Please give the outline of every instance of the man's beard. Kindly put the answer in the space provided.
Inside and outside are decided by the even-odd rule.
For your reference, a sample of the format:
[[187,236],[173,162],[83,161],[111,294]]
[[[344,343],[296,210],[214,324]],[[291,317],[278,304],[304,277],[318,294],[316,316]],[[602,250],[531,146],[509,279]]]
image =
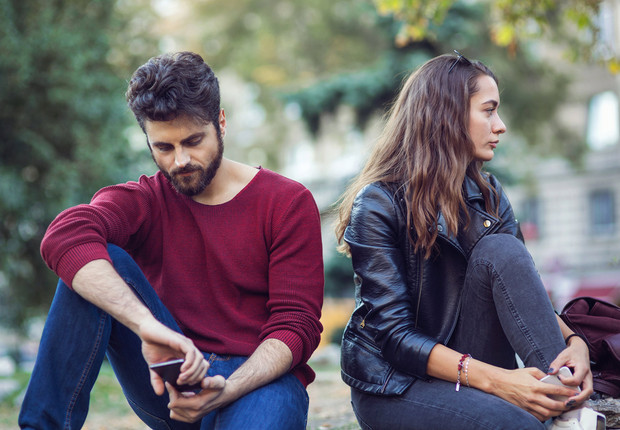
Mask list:
[[[221,163],[223,155],[223,140],[218,135],[218,151],[214,159],[205,169],[192,164],[188,164],[182,168],[176,169],[169,172],[165,170],[155,162],[161,172],[170,182],[176,191],[180,193],[191,197],[200,194],[213,180]],[[179,176],[183,173],[198,172],[198,179],[194,173],[189,176]]]

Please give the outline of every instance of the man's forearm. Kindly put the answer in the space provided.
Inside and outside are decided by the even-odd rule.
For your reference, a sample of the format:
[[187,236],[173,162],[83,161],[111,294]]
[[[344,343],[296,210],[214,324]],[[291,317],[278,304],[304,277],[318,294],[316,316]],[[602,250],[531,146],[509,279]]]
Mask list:
[[268,339],[263,341],[245,363],[234,372],[226,381],[227,389],[230,390],[229,394],[235,399],[239,398],[249,392],[274,380],[281,376],[290,370],[293,358],[292,353],[286,344],[279,340],[275,339]]
[[153,320],[153,316],[146,306],[142,303],[107,260],[94,260],[82,267],[75,275],[72,285],[74,291],[87,300],[108,313],[118,321],[137,333],[139,327],[143,322]]

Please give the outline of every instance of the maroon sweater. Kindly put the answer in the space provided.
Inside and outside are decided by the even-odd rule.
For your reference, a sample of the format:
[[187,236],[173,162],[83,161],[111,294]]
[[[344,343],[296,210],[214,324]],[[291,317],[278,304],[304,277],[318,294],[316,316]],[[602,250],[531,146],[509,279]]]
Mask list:
[[142,176],[139,181],[105,188],[96,193],[90,204],[77,206],[63,211],[50,225],[41,245],[41,253],[48,266],[70,286],[77,270],[94,259],[109,259],[106,243],[113,243],[125,249],[135,260],[184,332],[200,350],[219,354],[250,355],[265,338],[279,339],[289,347],[293,355],[292,371],[305,386],[314,380],[314,373],[306,363],[319,342],[322,327],[319,321],[323,295],[323,267],[319,213],[310,192],[300,184],[262,168],[251,182],[230,201],[220,205],[204,205],[176,192],[160,172],[150,177]]

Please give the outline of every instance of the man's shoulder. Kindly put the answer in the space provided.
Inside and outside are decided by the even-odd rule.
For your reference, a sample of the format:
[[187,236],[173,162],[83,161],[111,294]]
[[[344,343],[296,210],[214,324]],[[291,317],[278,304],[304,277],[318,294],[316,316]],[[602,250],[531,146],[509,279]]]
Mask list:
[[281,174],[265,168],[261,168],[259,173],[256,178],[262,187],[268,188],[277,193],[285,191],[296,193],[309,191],[304,185],[297,181]]
[[99,190],[95,195],[95,197],[101,194],[116,193],[125,191],[142,193],[156,195],[165,193],[170,189],[170,185],[163,175],[159,171],[155,174],[150,176],[142,175],[135,181],[130,181],[113,185],[107,186]]

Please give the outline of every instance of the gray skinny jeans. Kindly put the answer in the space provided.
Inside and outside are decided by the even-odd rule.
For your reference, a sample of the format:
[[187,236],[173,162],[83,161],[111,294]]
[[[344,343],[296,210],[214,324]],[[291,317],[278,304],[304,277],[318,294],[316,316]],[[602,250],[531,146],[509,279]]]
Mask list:
[[[515,352],[527,367],[536,367],[546,372],[554,358],[566,347],[551,304],[529,252],[519,240],[508,234],[494,234],[481,239],[473,251],[469,261],[463,291],[462,304],[456,329],[448,345],[458,351],[471,354],[474,358],[504,368],[516,368]],[[454,383],[433,378],[429,381],[417,380],[403,395],[390,397],[370,395],[352,388],[352,405],[362,429],[439,429],[443,430],[456,429],[534,429],[543,430],[545,426],[528,412],[496,396],[462,385],[460,391],[456,392]]]

